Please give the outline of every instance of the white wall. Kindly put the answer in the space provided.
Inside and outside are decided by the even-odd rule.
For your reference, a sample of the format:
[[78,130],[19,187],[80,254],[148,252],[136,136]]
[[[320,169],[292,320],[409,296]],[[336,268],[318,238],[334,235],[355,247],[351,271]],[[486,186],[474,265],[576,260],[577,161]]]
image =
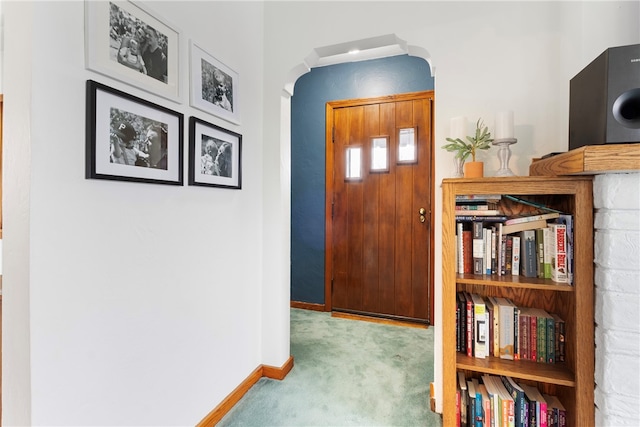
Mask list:
[[[148,7],[184,32],[181,47],[183,101],[180,105],[84,69],[84,2],[3,2],[5,25],[3,83],[5,114],[4,248],[3,425],[195,425],[260,364],[282,365],[289,355],[288,314],[281,307],[288,302],[288,282],[263,279],[263,217],[273,209],[263,203],[263,28],[263,3],[147,2]],[[192,115],[243,134],[243,188],[239,191],[200,187],[156,185],[85,179],[85,80],[93,79],[185,114],[185,145],[188,137],[186,118]],[[241,126],[235,126],[188,106],[188,42],[189,38],[240,74]],[[268,293],[279,305],[279,332],[263,329],[263,296]]]
[[[511,169],[518,175],[527,175],[531,158],[567,149],[569,80],[593,59],[608,47],[640,42],[639,6],[636,2],[385,2],[265,2],[265,106],[265,142],[275,148],[289,137],[278,128],[281,118],[278,103],[289,72],[298,69],[312,49],[344,42],[393,33],[411,45],[423,48],[430,53],[435,72],[436,112],[435,143],[440,147],[448,135],[450,117],[465,115],[472,121],[481,116],[489,125],[493,123],[495,113],[508,109],[514,110],[517,144],[512,147]],[[435,259],[436,349],[441,344],[440,319],[441,252],[437,250]],[[436,183],[453,173],[451,153],[436,150]],[[441,248],[441,192],[438,185],[436,192],[435,248]],[[495,149],[483,155],[486,174],[491,176],[499,167]],[[264,167],[266,176],[276,173],[281,165],[274,162]],[[436,383],[441,373],[441,355],[436,353]],[[441,388],[437,383],[437,402],[441,405]]]

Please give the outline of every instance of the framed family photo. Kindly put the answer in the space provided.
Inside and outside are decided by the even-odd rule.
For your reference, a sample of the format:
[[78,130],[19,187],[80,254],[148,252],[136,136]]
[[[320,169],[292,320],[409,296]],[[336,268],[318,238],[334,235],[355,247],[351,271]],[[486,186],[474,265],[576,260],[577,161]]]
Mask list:
[[190,42],[190,103],[194,107],[235,124],[240,124],[238,86],[238,74],[233,70],[206,52],[191,40]]
[[180,31],[150,11],[146,6],[130,1],[97,1],[85,0],[85,60],[87,68],[126,83],[176,102],[181,102],[179,53],[180,47]]
[[86,178],[177,185],[183,185],[183,139],[184,127],[182,114],[88,79],[86,89]]
[[241,189],[242,145],[242,135],[225,129],[192,116],[189,125],[189,142],[190,146],[189,157],[189,185],[220,187],[234,189]]

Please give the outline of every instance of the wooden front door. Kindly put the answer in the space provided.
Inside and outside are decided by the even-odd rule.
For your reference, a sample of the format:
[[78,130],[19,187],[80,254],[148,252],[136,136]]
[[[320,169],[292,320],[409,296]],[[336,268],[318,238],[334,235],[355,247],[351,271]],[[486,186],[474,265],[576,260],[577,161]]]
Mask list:
[[325,297],[327,309],[432,323],[433,291],[433,255],[432,216],[433,189],[432,140],[433,92],[429,91],[378,98],[331,102],[327,104],[327,122],[326,279]]

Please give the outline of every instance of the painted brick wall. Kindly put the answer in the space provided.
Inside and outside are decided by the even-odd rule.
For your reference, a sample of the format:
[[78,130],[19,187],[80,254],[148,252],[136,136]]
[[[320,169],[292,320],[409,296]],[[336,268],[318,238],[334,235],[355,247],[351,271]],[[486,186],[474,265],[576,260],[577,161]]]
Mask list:
[[637,426],[640,419],[640,326],[640,173],[626,174],[608,174],[596,176],[594,181],[595,235],[594,245],[595,259],[595,319],[596,323],[595,396],[597,426]]

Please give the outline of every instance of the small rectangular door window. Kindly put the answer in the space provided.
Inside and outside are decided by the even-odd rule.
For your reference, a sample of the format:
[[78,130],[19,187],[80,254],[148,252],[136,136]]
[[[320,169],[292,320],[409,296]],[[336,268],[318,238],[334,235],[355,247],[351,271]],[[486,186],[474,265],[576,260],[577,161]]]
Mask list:
[[357,180],[362,179],[362,146],[351,146],[346,148],[346,171],[345,176],[347,180]]
[[382,136],[380,137],[373,137],[371,140],[371,172],[385,172],[389,170],[389,166],[388,165],[389,161],[388,148],[388,136]]
[[398,132],[398,163],[415,163],[417,160],[417,155],[416,132],[415,128],[401,128]]

